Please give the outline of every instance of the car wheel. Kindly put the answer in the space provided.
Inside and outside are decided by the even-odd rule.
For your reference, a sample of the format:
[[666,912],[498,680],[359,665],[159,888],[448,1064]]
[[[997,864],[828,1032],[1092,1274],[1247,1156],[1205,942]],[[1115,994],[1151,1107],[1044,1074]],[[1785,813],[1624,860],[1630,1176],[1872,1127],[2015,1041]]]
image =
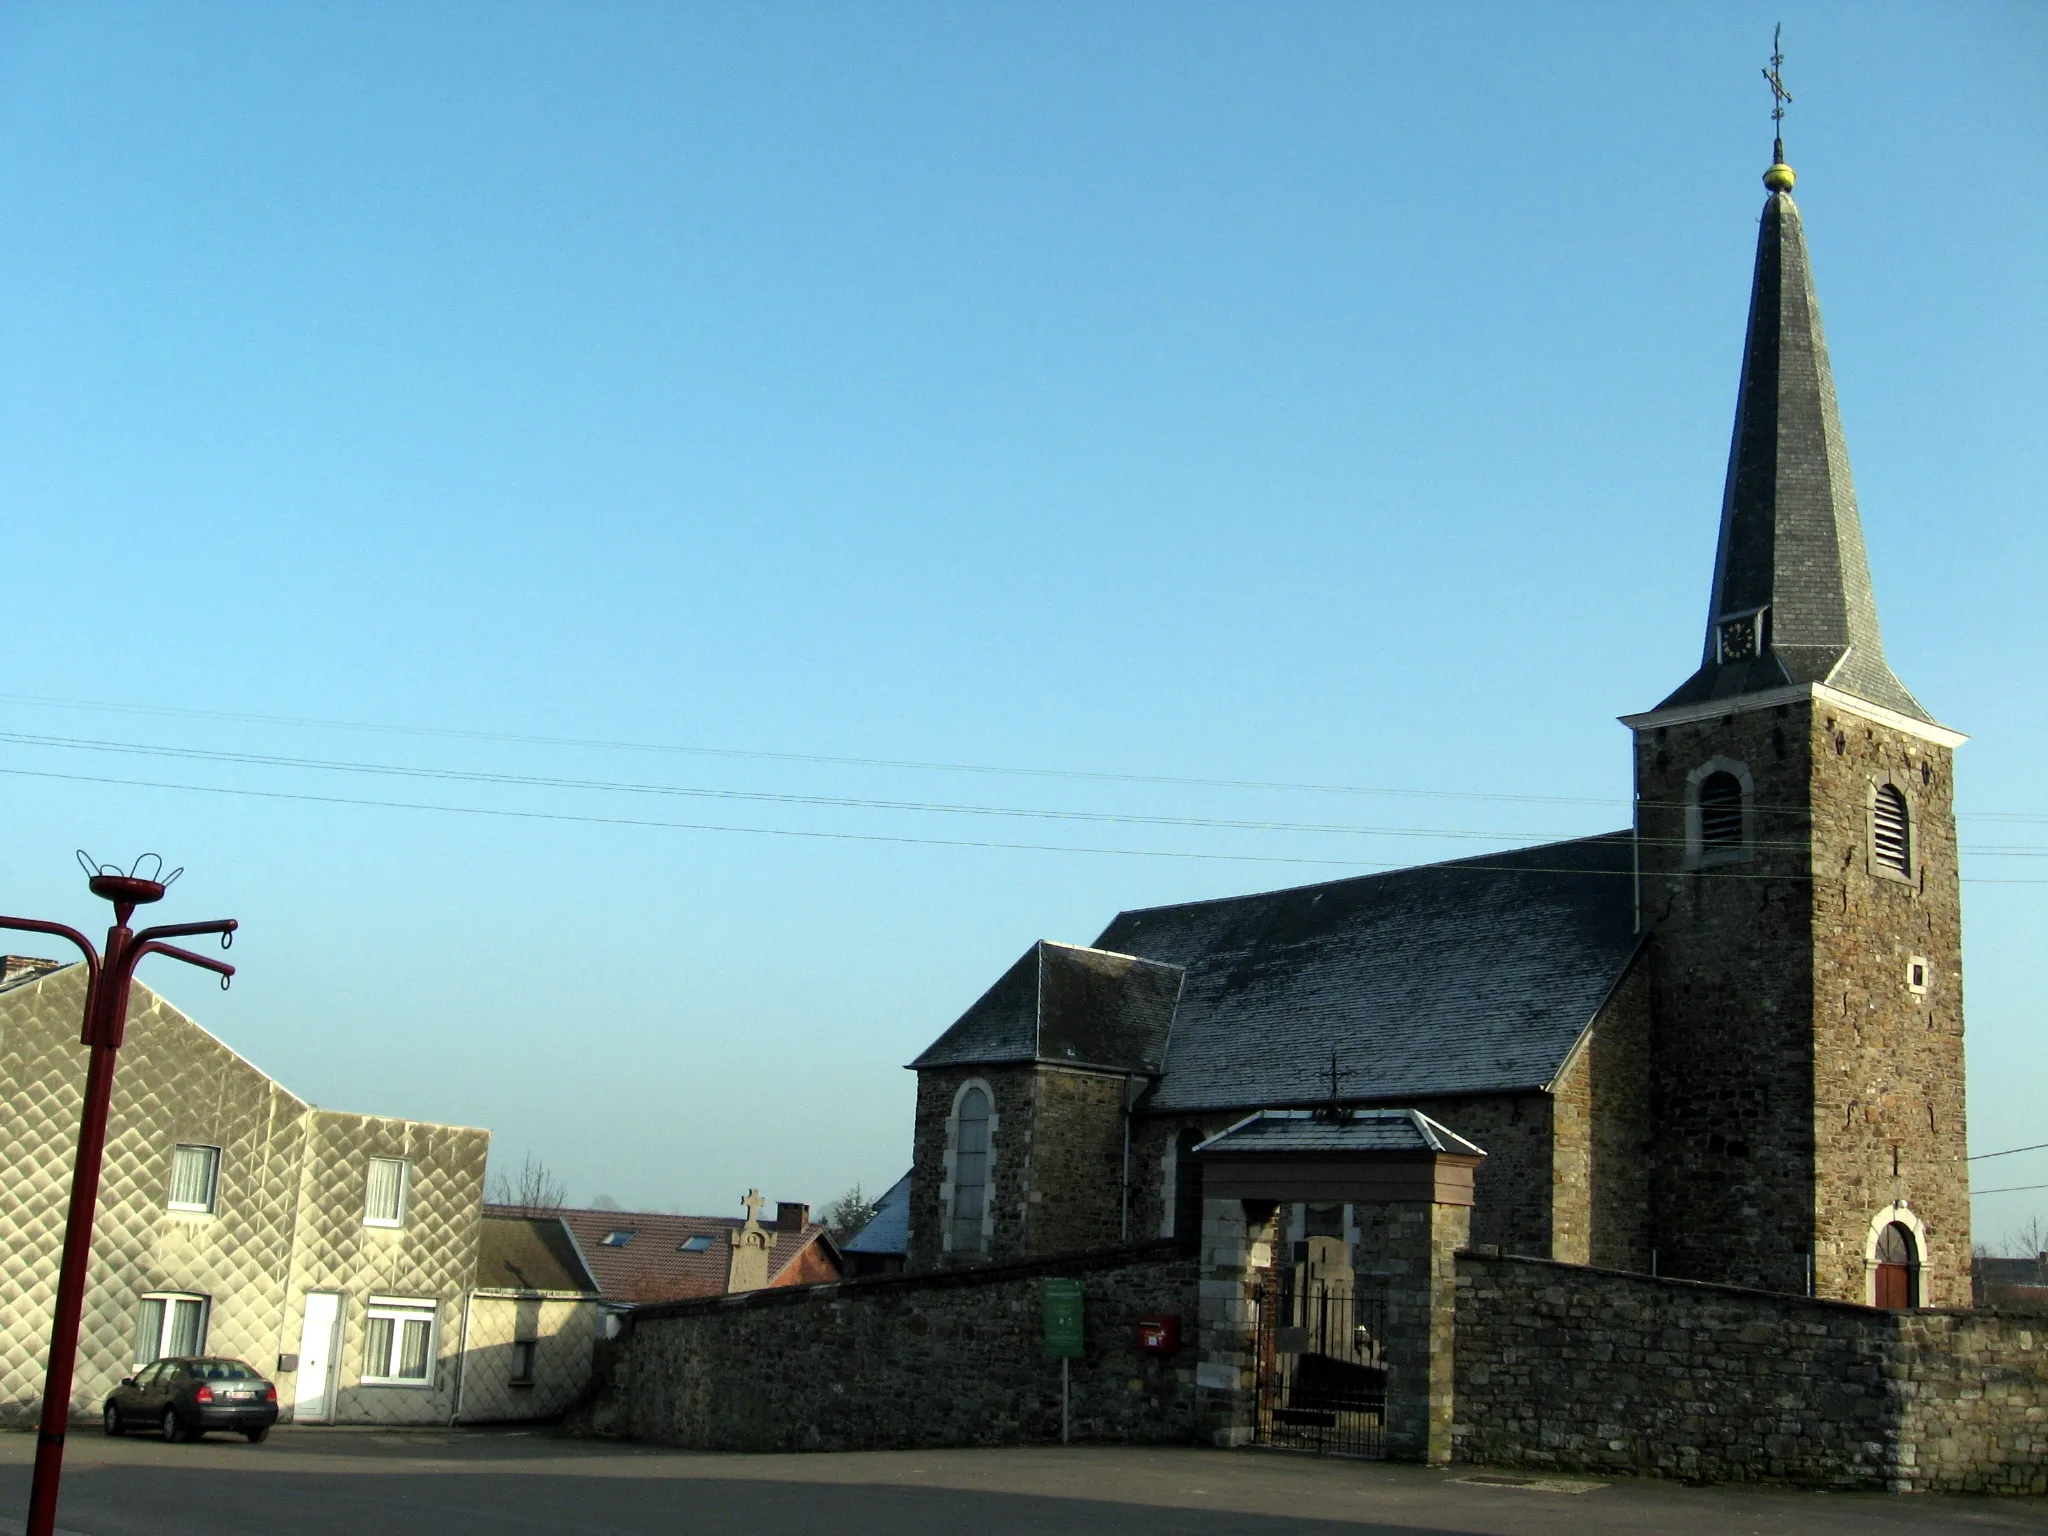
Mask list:
[[120,1437],[123,1433],[123,1427],[116,1405],[110,1401],[104,1407],[103,1420],[105,1433],[110,1437]]
[[242,1432],[249,1443],[256,1444],[263,1442],[267,1436],[269,1430],[268,1426],[247,1429]]
[[159,1425],[161,1438],[168,1443],[175,1443],[185,1438],[184,1430],[174,1410],[166,1407]]

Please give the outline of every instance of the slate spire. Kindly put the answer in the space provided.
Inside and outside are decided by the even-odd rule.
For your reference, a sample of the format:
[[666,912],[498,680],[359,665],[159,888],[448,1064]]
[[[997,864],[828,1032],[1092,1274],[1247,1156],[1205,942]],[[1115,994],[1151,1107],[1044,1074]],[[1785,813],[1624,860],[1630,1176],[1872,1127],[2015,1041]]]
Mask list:
[[1658,708],[1735,698],[1793,684],[1821,683],[1923,722],[1933,719],[1892,673],[1885,660],[1851,475],[1800,215],[1789,193],[1795,177],[1780,151],[1764,179],[1769,192],[1762,217],[1703,659],[1700,669]]

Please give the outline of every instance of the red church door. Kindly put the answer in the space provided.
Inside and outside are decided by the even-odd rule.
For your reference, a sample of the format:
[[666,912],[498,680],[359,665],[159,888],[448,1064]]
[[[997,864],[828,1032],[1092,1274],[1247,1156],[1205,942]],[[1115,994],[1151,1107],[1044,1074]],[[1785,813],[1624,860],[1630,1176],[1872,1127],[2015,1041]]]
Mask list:
[[1879,1308],[1900,1310],[1913,1308],[1919,1299],[1914,1295],[1918,1256],[1912,1233],[1900,1223],[1888,1224],[1880,1236],[1875,1255],[1876,1260],[1874,1304]]

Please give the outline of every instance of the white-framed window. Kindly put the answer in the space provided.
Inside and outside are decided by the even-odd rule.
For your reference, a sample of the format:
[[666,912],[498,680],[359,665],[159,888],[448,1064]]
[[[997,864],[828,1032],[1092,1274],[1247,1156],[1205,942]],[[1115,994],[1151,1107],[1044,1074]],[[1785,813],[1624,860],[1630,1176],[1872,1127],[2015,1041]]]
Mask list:
[[211,1309],[209,1296],[189,1293],[158,1292],[145,1294],[140,1298],[133,1354],[136,1366],[144,1365],[164,1357],[204,1355]]
[[403,1226],[409,1192],[410,1165],[405,1159],[373,1157],[369,1159],[366,1187],[364,1225],[395,1228]]
[[370,1296],[367,1303],[362,1381],[367,1384],[425,1387],[432,1385],[437,1333],[437,1303],[431,1299]]
[[218,1147],[193,1144],[179,1144],[174,1147],[167,1203],[170,1210],[211,1213],[215,1209],[221,1152]]
[[535,1379],[535,1370],[537,1351],[537,1340],[517,1340],[512,1345],[509,1386],[533,1386]]

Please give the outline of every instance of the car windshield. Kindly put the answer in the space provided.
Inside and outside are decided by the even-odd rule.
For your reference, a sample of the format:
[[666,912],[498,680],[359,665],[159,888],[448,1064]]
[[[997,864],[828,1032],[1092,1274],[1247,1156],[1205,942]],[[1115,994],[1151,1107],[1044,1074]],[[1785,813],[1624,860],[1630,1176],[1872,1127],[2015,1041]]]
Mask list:
[[187,1362],[188,1375],[194,1379],[206,1381],[237,1381],[262,1379],[251,1367],[242,1361],[231,1359],[199,1359]]

